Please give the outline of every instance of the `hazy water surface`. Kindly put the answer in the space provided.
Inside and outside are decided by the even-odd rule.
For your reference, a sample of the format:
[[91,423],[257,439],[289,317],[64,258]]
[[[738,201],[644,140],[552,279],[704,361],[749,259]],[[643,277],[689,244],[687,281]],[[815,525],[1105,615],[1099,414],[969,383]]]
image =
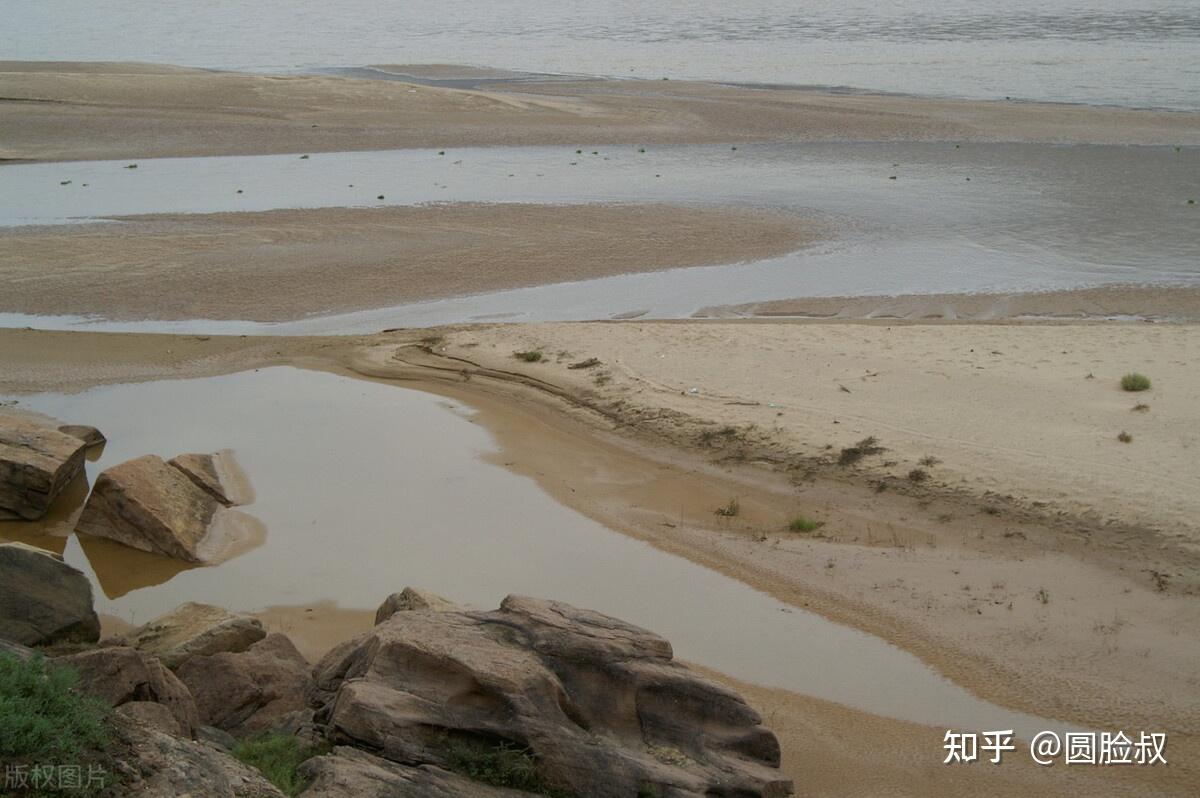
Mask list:
[[658,78],[665,77],[849,87],[927,95],[1015,98],[1200,110],[1200,4],[1192,0],[1013,0],[998,3],[975,0],[895,0],[887,3],[845,0],[648,3],[625,0],[493,0],[482,2],[416,0],[388,3],[366,0],[270,2],[163,0],[0,0],[0,59],[143,60],[208,67],[271,69],[392,63],[464,63],[526,70]]

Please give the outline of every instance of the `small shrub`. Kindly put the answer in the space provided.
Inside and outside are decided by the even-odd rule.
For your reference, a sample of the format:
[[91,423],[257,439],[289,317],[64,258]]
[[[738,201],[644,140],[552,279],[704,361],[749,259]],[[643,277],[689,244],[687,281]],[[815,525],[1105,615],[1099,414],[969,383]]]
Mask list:
[[843,448],[840,453],[838,461],[839,466],[848,466],[856,463],[864,457],[881,453],[886,450],[878,444],[876,436],[869,436],[857,442],[854,446]]
[[522,351],[514,352],[514,357],[524,362],[532,363],[541,362],[544,357],[542,352],[537,350],[531,350],[527,351]]
[[539,773],[536,755],[528,748],[506,741],[490,744],[484,741],[465,738],[451,738],[447,735],[441,740],[447,768],[478,782],[497,787],[513,789],[554,798],[565,798],[566,794],[547,786]]
[[295,736],[275,733],[266,733],[242,741],[231,752],[235,758],[261,772],[263,776],[287,796],[297,796],[307,785],[304,780],[297,772],[299,765],[311,758],[328,752],[328,747],[304,748]]
[[790,521],[788,525],[788,529],[793,532],[800,533],[810,533],[815,531],[824,525],[824,522],[816,521],[803,516],[797,516]]
[[1047,592],[1045,588],[1039,588],[1035,596],[1038,602],[1044,605],[1048,604],[1050,599],[1049,593]]
[[929,473],[922,469],[918,468],[911,470],[906,477],[912,482],[917,483],[925,482],[929,477]]
[[1130,373],[1123,376],[1120,383],[1122,389],[1131,392],[1135,392],[1147,390],[1151,388],[1151,382],[1149,378],[1139,373]]
[[919,465],[927,467],[933,467],[941,463],[940,459],[930,455],[924,457],[919,460]]
[[731,498],[727,505],[717,508],[714,512],[717,516],[724,517],[735,517],[739,515],[740,511],[740,505],[736,497],[735,498]]
[[1126,431],[1123,431],[1118,434],[1117,438],[1120,442],[1124,443],[1128,443],[1132,442],[1133,438],[1131,434]]

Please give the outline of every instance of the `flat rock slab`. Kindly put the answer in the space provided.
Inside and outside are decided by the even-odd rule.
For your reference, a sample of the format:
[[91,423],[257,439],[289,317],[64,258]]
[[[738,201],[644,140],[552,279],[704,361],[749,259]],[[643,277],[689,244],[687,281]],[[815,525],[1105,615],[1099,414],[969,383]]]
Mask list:
[[59,494],[82,470],[87,446],[81,439],[20,416],[0,415],[0,517],[15,517],[32,520],[43,517]]
[[127,634],[124,639],[126,643],[144,652],[157,657],[170,668],[177,668],[193,656],[213,655],[223,652],[243,652],[267,635],[258,619],[232,613],[222,608],[204,604],[189,602]]
[[0,544],[0,638],[26,646],[64,641],[93,642],[99,639],[100,631],[99,621],[94,611],[91,584],[82,572],[66,564],[57,555],[20,543]]
[[225,506],[240,506],[253,501],[253,493],[250,488],[249,482],[234,459],[231,450],[223,450],[214,454],[200,453],[190,453],[177,456],[168,461],[170,465],[178,469],[197,486]]
[[[242,513],[229,509],[211,493],[202,488],[190,473],[154,455],[146,455],[109,468],[100,474],[77,524],[77,532],[110,539],[131,547],[194,564],[213,564],[262,536],[261,524]],[[202,472],[200,455],[186,461]],[[219,483],[226,465],[212,466]]]
[[58,431],[84,441],[87,447],[90,448],[103,445],[107,440],[101,431],[92,425],[65,425],[58,427]]

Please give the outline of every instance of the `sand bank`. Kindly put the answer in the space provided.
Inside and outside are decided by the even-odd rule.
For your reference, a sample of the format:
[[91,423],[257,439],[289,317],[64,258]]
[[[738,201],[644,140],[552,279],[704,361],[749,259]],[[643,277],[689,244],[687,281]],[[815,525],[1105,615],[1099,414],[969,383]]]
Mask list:
[[110,319],[237,319],[270,322],[487,291],[661,269],[756,260],[796,250],[817,236],[817,227],[791,215],[747,210],[697,209],[650,205],[547,206],[466,204],[366,209],[325,209],[121,218],[121,224],[0,229],[0,279],[6,286],[2,310],[38,314],[102,315]]
[[704,308],[693,315],[697,318],[758,317],[763,318],[791,317],[817,319],[969,320],[984,321],[1021,318],[1070,319],[1140,318],[1178,321],[1200,321],[1200,285],[1159,286],[1116,285],[1095,288],[1021,293],[902,295],[898,296],[808,297]]
[[0,123],[5,131],[0,159],[69,160],[228,154],[252,154],[488,145],[562,144],[574,145],[833,140],[944,140],[1183,144],[1200,144],[1200,115],[1075,106],[921,99],[876,95],[839,95],[806,90],[761,89],[672,81],[604,81],[495,84],[480,92],[388,81],[330,77],[266,76],[140,64],[48,62],[0,62]]

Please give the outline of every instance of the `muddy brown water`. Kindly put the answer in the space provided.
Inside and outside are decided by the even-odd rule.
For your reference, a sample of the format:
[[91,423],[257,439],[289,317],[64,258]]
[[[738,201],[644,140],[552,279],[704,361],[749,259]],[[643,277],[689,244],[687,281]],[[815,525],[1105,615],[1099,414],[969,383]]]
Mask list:
[[137,625],[186,601],[213,603],[244,612],[272,606],[335,603],[338,607],[371,610],[389,593],[414,584],[469,605],[490,609],[510,592],[554,598],[621,617],[667,636],[681,659],[697,662],[743,680],[815,696],[877,714],[932,725],[990,729],[1013,728],[1028,735],[1050,724],[980,700],[906,652],[884,641],[784,603],[716,572],[613,531],[554,501],[535,482],[482,459],[497,450],[489,433],[474,422],[471,407],[415,390],[285,366],[215,377],[99,387],[77,394],[42,394],[17,398],[19,408],[101,427],[110,441],[87,465],[89,482],[104,468],[135,456],[232,449],[253,486],[257,498],[243,509],[267,526],[265,543],[216,567],[189,567],[103,540],[70,533],[87,492],[83,481],[73,485],[46,522],[0,524],[0,536],[49,548],[89,575],[95,586],[98,611]]

